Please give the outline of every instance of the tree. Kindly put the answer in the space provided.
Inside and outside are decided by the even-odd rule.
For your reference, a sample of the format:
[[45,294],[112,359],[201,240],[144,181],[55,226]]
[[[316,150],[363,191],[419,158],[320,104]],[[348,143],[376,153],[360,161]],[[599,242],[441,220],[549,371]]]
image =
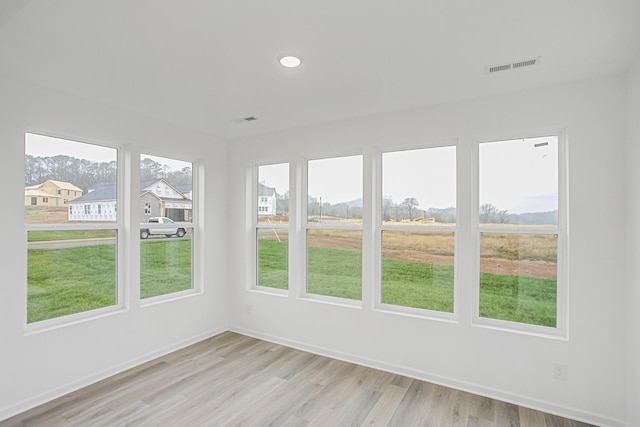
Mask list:
[[500,210],[496,207],[490,203],[485,203],[480,206],[479,217],[480,223],[491,223],[495,224],[506,223],[508,222],[508,215],[507,210]]
[[419,205],[419,203],[416,198],[410,197],[412,198],[405,198],[401,205],[406,206],[408,210],[409,214],[409,220],[413,220],[412,215],[413,209]]
[[385,196],[383,199],[382,208],[383,212],[382,213],[384,222],[385,221],[390,221],[391,217],[392,209],[395,205],[392,199],[393,198],[389,196]]

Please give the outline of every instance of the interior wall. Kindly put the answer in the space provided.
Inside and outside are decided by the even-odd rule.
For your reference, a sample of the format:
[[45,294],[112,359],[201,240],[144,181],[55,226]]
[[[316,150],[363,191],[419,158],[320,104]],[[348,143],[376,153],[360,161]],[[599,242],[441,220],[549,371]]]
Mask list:
[[[598,424],[626,425],[625,259],[625,196],[625,188],[626,81],[623,76],[605,78],[462,102],[279,132],[234,142],[229,149],[229,234],[229,277],[230,329],[323,354],[405,374]],[[373,310],[368,304],[356,308],[297,298],[248,289],[253,232],[244,214],[251,211],[246,197],[247,173],[252,164],[348,154],[373,148],[391,149],[455,139],[467,151],[474,138],[562,126],[567,130],[569,143],[569,339],[561,340],[474,326],[471,321],[473,275],[464,269],[457,270],[460,311],[457,324]],[[464,182],[459,183],[459,205],[471,201],[470,175],[463,171]],[[558,362],[568,366],[568,381],[553,379],[552,366]],[[363,295],[370,295],[374,277],[364,266]],[[470,248],[459,248],[461,256],[471,256]],[[473,233],[470,229],[460,229],[459,233]]]
[[[0,281],[0,419],[8,417],[28,408],[151,358],[197,341],[227,329],[226,286],[226,253],[222,245],[205,243],[202,293],[143,307],[139,307],[137,292],[128,287],[131,308],[107,315],[33,333],[25,333],[26,291],[26,249],[23,202],[24,172],[24,134],[27,130],[81,141],[120,146],[127,145],[136,152],[170,156],[188,160],[203,159],[206,194],[204,201],[204,242],[224,242],[226,238],[226,212],[225,205],[227,186],[226,143],[204,135],[49,90],[0,77],[0,176],[4,192],[2,218],[5,225],[0,242],[2,277]],[[139,238],[134,224],[124,224],[134,230],[129,237],[132,250],[136,250]]]
[[640,122],[640,57],[629,71],[628,83],[629,91],[627,121],[628,137],[627,166],[628,176],[627,180],[628,210],[628,215],[627,219],[629,232],[627,240],[628,278],[627,318],[629,347],[628,358],[628,397],[629,425],[640,425],[640,375],[640,309],[640,262],[640,225],[637,221],[640,217],[640,193],[638,184],[640,180]]

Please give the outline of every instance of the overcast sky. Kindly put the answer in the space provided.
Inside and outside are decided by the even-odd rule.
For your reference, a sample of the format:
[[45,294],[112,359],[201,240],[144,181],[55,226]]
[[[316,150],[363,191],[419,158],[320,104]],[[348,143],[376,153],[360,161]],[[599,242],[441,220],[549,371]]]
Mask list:
[[[57,155],[64,155],[96,162],[108,162],[117,160],[117,150],[113,148],[101,146],[93,144],[78,142],[34,134],[26,134],[25,143],[25,153],[37,157],[53,157]],[[186,167],[192,167],[192,163],[189,162],[144,154],[141,154],[141,158],[149,158],[163,165],[169,166],[169,171],[179,171]]]
[[[479,144],[479,204],[490,203],[499,209],[517,213],[555,210],[558,206],[558,144],[557,137],[541,137]],[[414,197],[419,203],[419,209],[456,207],[456,161],[455,146],[382,153],[382,193],[384,197],[391,197],[395,203],[400,203],[406,198]],[[334,204],[362,198],[362,155],[308,161],[308,190],[310,197],[323,198],[323,202]],[[112,148],[27,133],[25,144],[26,153],[34,156],[47,157],[63,154],[78,158],[99,162],[116,161],[117,151]],[[260,166],[259,180],[275,188],[280,195],[289,190],[288,164]],[[147,157],[174,170],[180,170],[193,164],[189,162],[142,154],[142,158]]]
[[[515,213],[552,211],[558,208],[558,144],[557,137],[544,137],[485,143],[479,145],[479,194],[480,204],[491,203],[499,209]],[[419,203],[419,209],[456,207],[456,151],[455,147],[440,147],[434,148],[382,153],[382,193],[384,197],[391,197],[395,203],[401,203],[404,199],[414,197]],[[309,161],[308,166],[309,195],[333,204],[362,198],[362,155]],[[260,166],[260,180],[283,194],[288,190],[288,164]]]

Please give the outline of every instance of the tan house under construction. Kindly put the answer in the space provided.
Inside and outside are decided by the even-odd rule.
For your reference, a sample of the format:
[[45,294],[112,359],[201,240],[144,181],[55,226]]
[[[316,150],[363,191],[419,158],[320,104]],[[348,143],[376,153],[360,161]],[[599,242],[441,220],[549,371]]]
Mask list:
[[83,195],[83,190],[70,183],[61,181],[52,180],[48,180],[43,183],[31,186],[25,188],[25,206],[62,206],[75,199]]

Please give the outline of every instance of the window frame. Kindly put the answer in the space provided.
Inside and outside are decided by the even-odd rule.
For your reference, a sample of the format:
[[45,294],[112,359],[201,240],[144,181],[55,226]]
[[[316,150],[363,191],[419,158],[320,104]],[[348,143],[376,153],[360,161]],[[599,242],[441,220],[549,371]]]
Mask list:
[[133,215],[138,220],[134,235],[137,241],[138,261],[138,276],[137,297],[141,308],[178,299],[203,292],[203,261],[202,256],[204,252],[202,235],[201,219],[203,215],[201,208],[204,204],[204,192],[200,190],[204,189],[204,169],[203,162],[198,159],[186,159],[164,152],[160,153],[150,150],[142,150],[131,154],[137,157],[136,165],[139,173],[133,174],[137,177],[137,182],[133,184],[136,189],[135,196],[137,201],[141,192],[139,174],[142,158],[145,155],[190,163],[192,168],[192,196],[190,200],[192,204],[190,221],[182,221],[169,224],[157,224],[153,227],[159,229],[165,228],[170,229],[177,226],[187,229],[191,229],[191,288],[143,298],[141,294],[140,275],[142,271],[140,248],[142,241],[140,237],[140,229],[145,222],[141,221],[150,217],[139,208],[139,203],[132,203],[132,209],[138,209],[138,215]]
[[[111,223],[93,223],[89,222],[80,224],[67,223],[59,224],[29,224],[23,223],[25,248],[24,254],[26,267],[24,276],[23,297],[24,304],[23,317],[23,330],[28,334],[77,323],[78,322],[98,318],[125,310],[128,302],[125,290],[126,271],[130,267],[124,255],[127,237],[125,232],[124,221],[121,215],[117,215],[116,221]],[[112,305],[33,322],[28,322],[28,242],[28,235],[30,231],[58,231],[102,230],[115,231],[116,235],[115,252],[116,250],[115,271],[116,288],[115,292],[116,302]],[[63,135],[31,129],[24,129],[25,156],[27,134],[65,140],[76,143],[103,147],[116,150],[116,203],[122,203],[125,196],[125,151],[122,146],[112,145],[102,142],[91,141],[87,138],[80,138],[73,136]]]
[[[514,132],[487,136],[474,139],[472,145],[473,167],[473,189],[471,210],[473,235],[474,261],[474,276],[472,300],[473,301],[472,326],[519,333],[556,339],[567,340],[569,335],[569,305],[568,301],[569,285],[568,262],[569,257],[568,238],[568,141],[566,129],[560,128],[553,128],[534,131]],[[480,174],[479,153],[481,144],[486,143],[535,138],[557,136],[558,150],[558,222],[556,226],[546,226],[533,229],[518,225],[497,227],[483,226],[480,222],[479,192],[480,188]],[[511,234],[557,235],[556,308],[556,327],[550,327],[508,320],[497,319],[480,316],[480,246],[482,233]]]
[[[364,281],[365,271],[365,229],[366,219],[365,208],[367,204],[365,184],[367,154],[359,151],[325,156],[305,157],[299,170],[301,174],[301,201],[297,207],[300,211],[300,230],[299,234],[301,253],[299,261],[302,267],[301,281],[298,290],[298,298],[355,308],[362,308],[365,297]],[[308,186],[308,166],[310,161],[345,158],[359,156],[362,162],[362,173],[360,177],[362,181],[363,217],[361,223],[352,225],[342,224],[334,224],[330,227],[325,226],[320,222],[311,224],[308,220],[308,199],[309,195]],[[359,300],[347,298],[312,293],[308,292],[308,230],[331,230],[360,231],[362,235],[361,240],[361,296]]]
[[[248,226],[251,243],[249,247],[253,255],[246,258],[250,260],[249,277],[247,285],[247,289],[257,291],[283,296],[288,296],[294,282],[294,269],[292,265],[292,242],[293,234],[292,229],[294,224],[296,208],[295,203],[296,199],[292,187],[292,170],[294,170],[294,166],[292,160],[268,161],[252,164],[248,178],[250,185],[248,193],[251,201],[247,204],[249,208],[249,222]],[[272,166],[282,164],[286,164],[288,168],[289,198],[289,218],[287,224],[262,224],[257,220],[262,207],[260,205],[262,197],[259,194],[259,170],[261,166]],[[259,261],[258,244],[258,232],[262,229],[275,229],[286,230],[288,235],[287,268],[287,289],[283,289],[267,286],[260,285],[258,282],[258,276],[259,272],[258,265]]]
[[[460,235],[460,211],[459,207],[460,181],[459,174],[460,148],[457,140],[449,140],[438,143],[417,145],[379,150],[376,154],[376,164],[377,178],[375,182],[375,196],[374,213],[375,229],[374,233],[375,249],[375,273],[374,310],[396,314],[407,315],[438,321],[452,322],[457,323],[459,319],[459,281],[458,268],[459,260],[458,251]],[[437,226],[425,224],[418,227],[407,225],[396,225],[384,224],[384,219],[382,213],[384,199],[383,188],[383,163],[382,158],[385,153],[394,153],[443,148],[452,146],[455,150],[456,202],[456,224],[452,226]],[[385,231],[396,232],[419,232],[427,234],[442,232],[452,232],[454,236],[454,262],[453,267],[454,271],[453,292],[453,312],[448,312],[382,303],[382,275],[383,249],[382,236]]]

